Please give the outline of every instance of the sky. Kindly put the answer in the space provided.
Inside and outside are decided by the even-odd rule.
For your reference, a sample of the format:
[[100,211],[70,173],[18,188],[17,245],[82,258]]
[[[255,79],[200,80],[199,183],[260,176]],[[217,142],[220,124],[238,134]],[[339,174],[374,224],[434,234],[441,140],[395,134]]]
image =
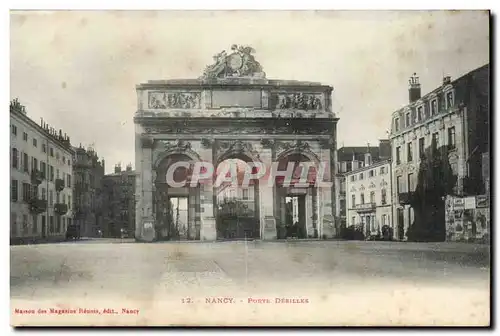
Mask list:
[[137,109],[136,85],[151,80],[200,77],[206,65],[212,64],[212,56],[234,44],[250,45],[256,50],[255,58],[261,63],[268,79],[289,79],[320,82],[333,87],[333,109],[340,119],[338,125],[338,146],[376,145],[379,139],[387,138],[391,113],[408,103],[408,79],[415,71],[420,78],[423,94],[439,86],[444,75],[456,78],[489,62],[489,15],[483,11],[415,11],[409,12],[329,11],[75,11],[11,12],[10,35],[10,97],[19,99],[26,107],[28,115],[37,122],[41,119],[68,134],[73,145],[92,146],[106,161],[106,173],[112,173],[115,163],[134,165],[134,133],[133,116]]

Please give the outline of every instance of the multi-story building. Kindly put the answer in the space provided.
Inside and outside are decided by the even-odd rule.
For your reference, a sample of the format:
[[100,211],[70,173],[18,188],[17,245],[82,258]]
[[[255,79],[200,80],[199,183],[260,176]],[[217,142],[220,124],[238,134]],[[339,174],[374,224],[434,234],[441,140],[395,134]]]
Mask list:
[[392,202],[391,198],[392,192],[391,169],[391,164],[390,160],[383,160],[353,170],[345,174],[346,183],[347,215],[348,226],[360,226],[365,237],[380,235],[382,234],[382,228],[387,225],[394,231],[392,217]]
[[122,170],[121,165],[117,164],[115,167],[114,173],[105,175],[103,179],[102,188],[102,198],[103,224],[101,228],[104,236],[111,237],[120,237],[122,230],[126,230],[129,235],[133,235],[135,231],[135,196],[136,174],[131,165],[127,165],[126,170]]
[[43,240],[57,240],[64,239],[67,226],[72,224],[72,199],[73,195],[72,182],[72,160],[73,150],[70,144],[70,138],[60,130],[56,131],[42,120],[40,126],[29,118],[24,107],[15,99],[10,104],[11,199],[11,222],[10,233],[11,243],[25,243]]
[[346,217],[347,211],[347,206],[346,173],[368,166],[380,161],[389,159],[391,154],[390,145],[389,140],[379,140],[379,147],[363,146],[352,146],[339,148],[337,152],[338,161],[336,178],[336,182],[338,193],[337,198],[337,214],[339,214],[340,226],[346,227],[350,225]]
[[436,147],[445,149],[452,169],[457,178],[454,195],[477,195],[485,193],[482,175],[482,155],[489,151],[489,63],[453,81],[449,76],[443,78],[442,85],[421,97],[421,87],[416,73],[409,81],[409,103],[392,114],[392,125],[390,135],[392,151],[393,178],[395,209],[393,216],[397,224],[396,235],[397,239],[404,239],[408,228],[414,219],[414,212],[409,203],[411,193],[415,191],[421,155],[434,143]]
[[97,237],[103,220],[102,207],[102,180],[104,176],[105,168],[105,160],[99,160],[97,153],[92,148],[86,149],[81,146],[74,148],[73,164],[74,188],[74,222],[81,236],[86,237]]

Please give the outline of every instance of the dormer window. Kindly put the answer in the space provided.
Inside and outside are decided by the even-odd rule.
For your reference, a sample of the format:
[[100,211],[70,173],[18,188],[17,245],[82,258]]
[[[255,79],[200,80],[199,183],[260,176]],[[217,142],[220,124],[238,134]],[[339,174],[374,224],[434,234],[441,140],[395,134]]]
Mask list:
[[446,101],[447,107],[448,109],[452,107],[454,105],[453,92],[454,91],[450,91],[446,93]]
[[432,101],[431,99],[430,105],[431,115],[433,115],[437,114],[437,99],[433,99]]
[[408,112],[405,117],[405,126],[408,127],[411,125],[411,116],[409,112]]
[[422,105],[417,108],[417,122],[419,122],[423,120],[423,107]]
[[394,124],[395,126],[395,132],[399,132],[400,128],[399,126],[400,122],[400,119],[399,118],[395,118]]

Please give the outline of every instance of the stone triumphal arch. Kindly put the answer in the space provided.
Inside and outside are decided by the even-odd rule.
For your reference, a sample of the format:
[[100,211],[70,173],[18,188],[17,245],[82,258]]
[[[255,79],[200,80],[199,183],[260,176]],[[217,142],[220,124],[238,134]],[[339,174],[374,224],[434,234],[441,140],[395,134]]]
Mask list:
[[[295,236],[299,238],[330,238],[336,234],[334,169],[335,165],[337,119],[331,109],[331,95],[333,88],[319,83],[267,79],[260,64],[254,57],[252,48],[233,45],[229,53],[223,52],[214,57],[214,64],[206,68],[203,76],[197,79],[163,80],[151,81],[137,86],[138,108],[135,116],[136,190],[136,239],[143,241],[149,241],[169,239],[208,240],[239,238],[243,237],[270,240]],[[198,162],[211,163],[217,169],[222,163],[236,159],[243,163],[254,162],[270,168],[276,162],[279,171],[286,171],[288,163],[309,162],[316,168],[323,163],[323,180],[332,183],[323,187],[308,178],[306,184],[286,184],[277,176],[271,185],[261,179],[253,181],[246,192],[245,207],[251,220],[245,221],[238,215],[231,217],[238,223],[232,226],[221,220],[226,204],[226,196],[234,192],[229,185],[216,186],[210,182],[171,186],[167,180],[167,170],[179,162],[189,162],[188,166],[179,166],[174,172],[175,181],[189,180],[193,173],[192,166]]]

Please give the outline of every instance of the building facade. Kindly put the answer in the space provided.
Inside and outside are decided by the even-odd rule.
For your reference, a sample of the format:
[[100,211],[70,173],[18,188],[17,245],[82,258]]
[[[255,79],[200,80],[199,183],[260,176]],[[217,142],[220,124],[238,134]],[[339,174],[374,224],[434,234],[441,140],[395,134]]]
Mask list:
[[346,173],[348,173],[361,168],[369,166],[380,161],[387,160],[390,158],[391,154],[390,144],[389,140],[380,140],[378,147],[368,145],[366,146],[352,146],[339,148],[337,152],[337,160],[338,160],[336,176],[336,182],[338,192],[336,208],[339,215],[340,226],[346,227],[351,225],[350,224],[347,219],[347,202]]
[[394,231],[392,216],[392,202],[391,198],[392,192],[391,169],[391,164],[390,160],[382,160],[345,173],[346,185],[346,193],[347,207],[346,216],[348,221],[347,226],[359,226],[366,237],[381,235],[383,226],[389,226]]
[[97,237],[103,220],[102,207],[102,181],[105,170],[105,160],[99,160],[97,153],[92,148],[86,149],[81,146],[79,147],[74,147],[73,166],[74,194],[74,222],[81,237]]
[[121,165],[115,165],[114,173],[105,175],[102,182],[102,205],[103,221],[100,230],[105,237],[120,237],[124,229],[129,236],[133,236],[135,229],[135,196],[136,174],[131,165],[127,165],[126,169],[123,171]]
[[485,65],[453,81],[448,77],[443,78],[442,85],[422,97],[419,79],[414,75],[409,81],[409,104],[393,113],[390,136],[392,151],[394,212],[393,216],[397,224],[396,237],[401,240],[405,239],[408,228],[414,220],[414,213],[408,201],[416,188],[421,155],[434,143],[436,147],[445,150],[452,170],[458,179],[453,193],[459,196],[485,194],[482,173],[482,155],[489,151],[489,65]]
[[16,99],[10,103],[10,137],[11,213],[10,238],[12,243],[22,243],[35,242],[41,240],[60,240],[65,238],[66,229],[72,222],[72,200],[73,196],[72,173],[72,162],[73,150],[70,144],[70,138],[60,130],[56,131],[42,120],[40,126],[29,118],[24,107]]
[[207,162],[215,166],[228,159],[239,159],[248,163],[257,162],[270,170],[273,163],[302,162],[327,163],[323,176],[332,183],[322,189],[314,184],[295,188],[277,181],[271,185],[259,182],[255,196],[255,226],[251,230],[257,239],[273,239],[286,238],[286,198],[292,196],[297,200],[303,221],[305,236],[313,238],[333,237],[337,229],[335,221],[335,191],[334,180],[337,118],[331,110],[331,99],[332,87],[318,83],[267,79],[260,64],[254,57],[252,48],[234,45],[230,54],[223,52],[214,57],[215,63],[207,67],[203,75],[199,79],[152,81],[137,86],[138,105],[135,116],[137,185],[136,238],[145,241],[172,238],[167,208],[170,198],[187,198],[189,211],[188,222],[190,235],[187,239],[198,240],[215,240],[220,238],[217,228],[218,209],[216,191],[211,183],[200,184],[178,188],[170,186],[166,180],[166,173],[171,165],[177,162]]

